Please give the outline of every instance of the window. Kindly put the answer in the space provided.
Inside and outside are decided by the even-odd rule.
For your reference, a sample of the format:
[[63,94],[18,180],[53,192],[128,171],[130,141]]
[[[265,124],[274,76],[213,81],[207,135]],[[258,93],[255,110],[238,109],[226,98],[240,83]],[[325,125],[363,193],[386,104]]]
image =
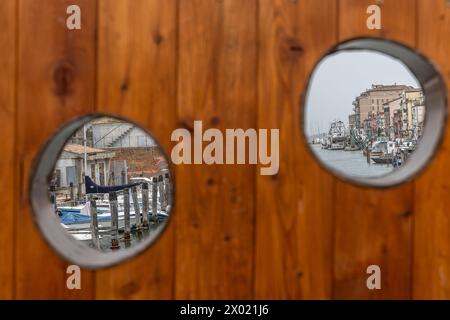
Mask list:
[[101,185],[105,185],[105,178],[104,167],[104,163],[102,162],[100,163],[99,164],[99,184]]
[[68,166],[70,167],[66,167],[66,180],[67,186],[71,186],[69,185],[73,184],[73,187],[74,186],[78,184],[78,180],[77,171],[75,166]]
[[60,188],[61,186],[61,171],[60,169],[56,169],[54,172],[54,175],[52,183],[55,187]]
[[96,178],[96,164],[91,164],[91,174],[90,176],[93,181],[98,182]]

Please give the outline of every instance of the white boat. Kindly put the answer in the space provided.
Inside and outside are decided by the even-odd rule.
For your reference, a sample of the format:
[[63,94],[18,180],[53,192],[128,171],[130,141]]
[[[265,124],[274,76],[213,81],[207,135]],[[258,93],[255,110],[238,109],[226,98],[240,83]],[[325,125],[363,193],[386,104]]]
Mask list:
[[332,122],[329,131],[328,135],[329,141],[329,149],[332,150],[343,150],[345,147],[346,139],[347,139],[346,135],[346,131],[344,123],[341,121],[337,121],[337,120]]
[[394,157],[396,154],[398,149],[395,142],[391,141],[378,141],[373,144],[370,154],[372,161],[373,161],[378,164],[392,164],[393,162]]

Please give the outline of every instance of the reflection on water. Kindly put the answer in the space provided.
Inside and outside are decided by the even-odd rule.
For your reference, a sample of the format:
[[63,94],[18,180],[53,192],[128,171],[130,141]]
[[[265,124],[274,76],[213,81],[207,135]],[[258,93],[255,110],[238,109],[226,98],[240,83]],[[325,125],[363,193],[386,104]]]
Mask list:
[[347,175],[355,177],[380,177],[393,171],[394,167],[390,164],[376,164],[372,162],[369,165],[366,158],[361,151],[352,151],[334,150],[322,149],[321,144],[311,144],[310,146],[317,157],[328,166],[344,175]]

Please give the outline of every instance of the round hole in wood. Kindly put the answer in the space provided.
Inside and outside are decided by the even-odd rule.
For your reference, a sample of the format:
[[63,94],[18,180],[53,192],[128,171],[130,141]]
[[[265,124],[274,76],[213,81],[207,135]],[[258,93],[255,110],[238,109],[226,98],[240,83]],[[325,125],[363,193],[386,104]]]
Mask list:
[[302,100],[303,110],[301,114],[302,131],[309,149],[322,166],[340,179],[359,185],[370,187],[391,187],[412,179],[428,165],[438,148],[446,125],[447,105],[447,96],[445,84],[437,69],[426,57],[414,50],[396,42],[371,38],[357,38],[336,45],[317,63],[310,77]]
[[30,185],[30,197],[36,223],[48,243],[65,259],[84,268],[94,269],[114,265],[135,256],[150,246],[164,230],[169,220],[174,198],[173,185],[173,176],[169,168],[169,160],[162,148],[147,131],[135,123],[119,117],[102,114],[91,114],[79,118],[66,124],[43,148],[36,162]]

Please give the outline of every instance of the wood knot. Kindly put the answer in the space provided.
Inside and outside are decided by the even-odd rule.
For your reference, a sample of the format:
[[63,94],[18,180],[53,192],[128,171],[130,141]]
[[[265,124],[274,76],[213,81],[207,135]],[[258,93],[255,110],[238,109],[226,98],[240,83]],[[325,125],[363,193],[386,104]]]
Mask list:
[[153,35],[153,40],[156,45],[160,45],[163,41],[164,39],[162,35],[158,32]]
[[210,121],[211,125],[216,126],[220,123],[220,118],[218,116],[215,116],[211,117]]
[[403,212],[400,214],[400,217],[405,218],[409,218],[412,214],[413,212],[411,210],[407,210]]
[[387,245],[384,243],[381,245],[381,251],[383,255],[387,255],[388,251],[389,250]]
[[128,90],[129,86],[129,85],[126,81],[122,83],[120,87],[120,89],[122,92],[126,92]]
[[282,41],[280,50],[281,50],[280,54],[283,61],[290,62],[296,62],[304,53],[304,48],[302,44],[297,38],[289,37],[286,36],[283,41]]
[[71,87],[74,77],[74,66],[70,61],[64,60],[57,64],[53,72],[53,78],[55,86],[55,90],[54,91],[56,95],[61,96],[68,96],[72,92]]
[[278,181],[279,179],[279,172],[277,172],[277,173],[270,176],[270,179],[273,181]]
[[291,45],[290,50],[298,53],[299,54],[303,54],[304,50],[303,47],[302,47],[299,45]]
[[133,281],[122,286],[121,290],[120,290],[123,296],[125,297],[129,297],[136,293],[140,291],[140,287],[137,283]]
[[179,123],[179,127],[183,128],[187,130],[192,134],[194,132],[194,128],[192,124],[186,120],[181,120]]

